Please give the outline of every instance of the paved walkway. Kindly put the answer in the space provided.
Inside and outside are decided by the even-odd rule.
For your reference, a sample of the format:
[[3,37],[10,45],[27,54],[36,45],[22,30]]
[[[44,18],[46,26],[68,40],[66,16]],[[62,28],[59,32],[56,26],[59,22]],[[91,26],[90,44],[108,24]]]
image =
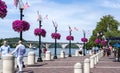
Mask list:
[[32,66],[26,66],[28,67],[24,68],[24,72],[22,73],[74,73],[74,64],[76,64],[78,62],[84,63],[83,62],[85,58],[89,58],[89,56],[80,56],[76,57],[74,56],[72,57],[67,57],[63,59],[62,58],[54,59],[50,61],[46,61],[37,63],[36,64]]
[[[0,59],[0,73],[2,73],[3,63],[2,59]],[[24,57],[24,62],[25,62],[25,64],[27,64],[27,57]],[[15,64],[16,64],[16,61],[15,61]],[[17,60],[15,59],[15,60]],[[16,65],[15,66],[16,66]]]
[[113,54],[112,55],[108,57],[106,56],[101,58],[97,65],[96,64],[95,68],[91,69],[91,73],[120,73],[120,62],[115,62]]
[[[89,58],[88,54],[87,56],[82,56],[74,57],[76,56],[71,57],[67,57],[62,59],[63,58],[53,59],[51,61],[47,61],[39,62],[34,65],[31,66],[27,66],[27,56],[24,60],[26,65],[26,68],[24,68],[24,72],[22,73],[74,73],[74,66],[77,62],[81,62],[83,65],[83,62],[85,58]],[[106,56],[101,58],[97,65],[95,65],[95,68],[90,69],[90,73],[120,73],[120,62],[114,62],[114,58],[113,53],[112,55],[108,57]],[[16,70],[17,72],[17,67]],[[37,58],[36,59],[37,61]]]

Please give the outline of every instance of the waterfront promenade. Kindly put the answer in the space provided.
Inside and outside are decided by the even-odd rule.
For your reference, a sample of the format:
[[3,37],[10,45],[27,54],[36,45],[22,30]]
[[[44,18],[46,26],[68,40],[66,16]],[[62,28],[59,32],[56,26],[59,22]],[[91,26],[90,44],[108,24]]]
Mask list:
[[[24,72],[22,73],[49,73],[47,72],[52,73],[74,73],[74,64],[78,62],[84,63],[83,62],[85,58],[89,58],[89,55],[85,56],[81,56],[75,57],[77,56],[69,57],[65,56],[67,57],[65,58],[52,59],[51,61],[44,61],[44,57],[43,60],[43,62],[39,62],[37,63],[36,61],[36,64],[31,66],[27,66],[27,57],[24,58],[25,64],[26,64],[26,68],[24,68]],[[36,59],[37,61],[37,56]],[[2,67],[1,70],[2,72]],[[17,72],[17,67],[16,70]]]
[[38,63],[36,63],[36,64],[32,66],[29,66],[23,70],[26,71],[23,73],[29,73],[27,72],[34,73],[49,73],[47,72],[52,73],[74,73],[74,64],[78,62],[84,63],[83,62],[85,58],[89,58],[88,54],[87,56],[82,56],[74,57],[76,56],[71,57],[67,57],[62,59],[63,58],[53,59],[50,61],[45,61]]
[[96,67],[91,69],[91,73],[120,73],[120,62],[116,61],[115,63],[115,59],[113,53],[112,54],[112,55],[108,57],[107,56],[100,58],[100,62],[99,60],[98,64],[97,64],[94,66]]
[[[26,68],[24,68],[24,72],[22,73],[49,73],[47,72],[52,73],[74,73],[74,67],[75,63],[79,62],[83,64],[81,65],[84,65],[83,62],[85,58],[89,58],[91,56],[88,55],[84,56],[75,56],[63,58],[53,59],[50,61],[45,61],[43,57],[43,62],[42,62],[37,63],[36,61],[36,64],[29,66],[27,64],[27,57],[24,58],[25,64],[26,64]],[[107,57],[107,56],[100,58],[99,62],[95,65],[95,67],[90,69],[90,73],[120,73],[120,62],[114,62],[114,58],[113,53],[111,56]],[[0,62],[0,69],[1,69],[0,71],[2,71],[2,62]],[[36,59],[37,61],[37,56]],[[17,72],[17,67],[16,70]]]

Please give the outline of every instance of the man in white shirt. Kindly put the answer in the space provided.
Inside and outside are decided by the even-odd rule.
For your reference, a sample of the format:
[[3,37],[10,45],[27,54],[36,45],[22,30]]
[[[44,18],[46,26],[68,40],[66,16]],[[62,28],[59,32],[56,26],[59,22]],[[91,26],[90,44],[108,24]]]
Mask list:
[[5,55],[9,54],[10,50],[10,47],[7,42],[8,41],[4,41],[2,46],[0,48],[0,52],[2,53],[0,53],[2,56]]
[[21,40],[17,42],[19,43],[18,44],[15,49],[11,54],[12,54],[16,53],[17,59],[17,64],[19,68],[19,69],[18,73],[22,73],[23,69],[23,58],[26,51],[25,46],[23,45]]

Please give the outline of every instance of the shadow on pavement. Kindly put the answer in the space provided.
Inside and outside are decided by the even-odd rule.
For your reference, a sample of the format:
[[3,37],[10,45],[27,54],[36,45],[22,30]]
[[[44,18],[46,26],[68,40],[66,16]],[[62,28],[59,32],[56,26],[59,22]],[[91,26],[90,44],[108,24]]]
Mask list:
[[42,66],[47,64],[48,63],[37,64],[37,63],[33,65],[27,65],[27,67],[37,67]]
[[31,70],[24,70],[23,73],[35,73]]

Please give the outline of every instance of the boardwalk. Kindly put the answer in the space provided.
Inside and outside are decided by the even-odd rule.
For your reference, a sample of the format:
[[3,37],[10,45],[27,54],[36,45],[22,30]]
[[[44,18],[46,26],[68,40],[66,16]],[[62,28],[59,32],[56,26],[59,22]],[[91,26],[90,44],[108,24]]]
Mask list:
[[[45,61],[37,63],[31,66],[28,66],[27,63],[27,56],[24,60],[26,65],[26,68],[24,68],[24,72],[22,73],[74,73],[74,67],[75,63],[79,62],[83,64],[81,65],[84,65],[83,62],[85,58],[89,58],[90,56],[88,55],[86,56],[79,56],[75,57],[77,56],[62,58],[64,59],[60,58],[56,59],[52,59],[51,61]],[[120,62],[114,62],[114,58],[113,54],[109,57],[106,56],[99,59],[101,60],[96,64],[94,68],[90,69],[90,73],[120,73]],[[0,69],[2,69],[2,66],[0,66]],[[0,64],[2,65],[1,62]],[[17,72],[17,67],[16,70]]]
[[[26,68],[24,68],[24,72],[22,73],[49,73],[47,72],[52,73],[69,73],[67,72],[72,73],[73,73],[74,69],[72,68],[74,68],[74,64],[78,62],[82,62],[81,63],[83,62],[85,58],[89,58],[89,55],[85,56],[81,56],[75,57],[76,56],[71,57],[67,57],[62,59],[63,58],[53,59],[51,61],[47,61],[39,62],[32,66],[27,66],[27,57],[24,58],[24,61],[26,65]],[[2,73],[2,60],[0,60],[0,73]],[[16,72],[18,70],[16,67]],[[37,62],[37,58],[36,56],[36,60]]]
[[50,61],[46,61],[38,63],[36,63],[36,64],[32,66],[28,66],[25,68],[23,73],[74,73],[74,64],[78,62],[84,63],[83,62],[85,58],[89,58],[89,56],[81,56],[77,57],[73,56],[75,57],[67,57],[63,59],[62,58],[54,59]]
[[95,67],[96,68],[91,69],[91,73],[120,73],[120,62],[114,62],[114,58],[113,54],[109,57],[105,56],[107,57],[102,57],[98,63]]

